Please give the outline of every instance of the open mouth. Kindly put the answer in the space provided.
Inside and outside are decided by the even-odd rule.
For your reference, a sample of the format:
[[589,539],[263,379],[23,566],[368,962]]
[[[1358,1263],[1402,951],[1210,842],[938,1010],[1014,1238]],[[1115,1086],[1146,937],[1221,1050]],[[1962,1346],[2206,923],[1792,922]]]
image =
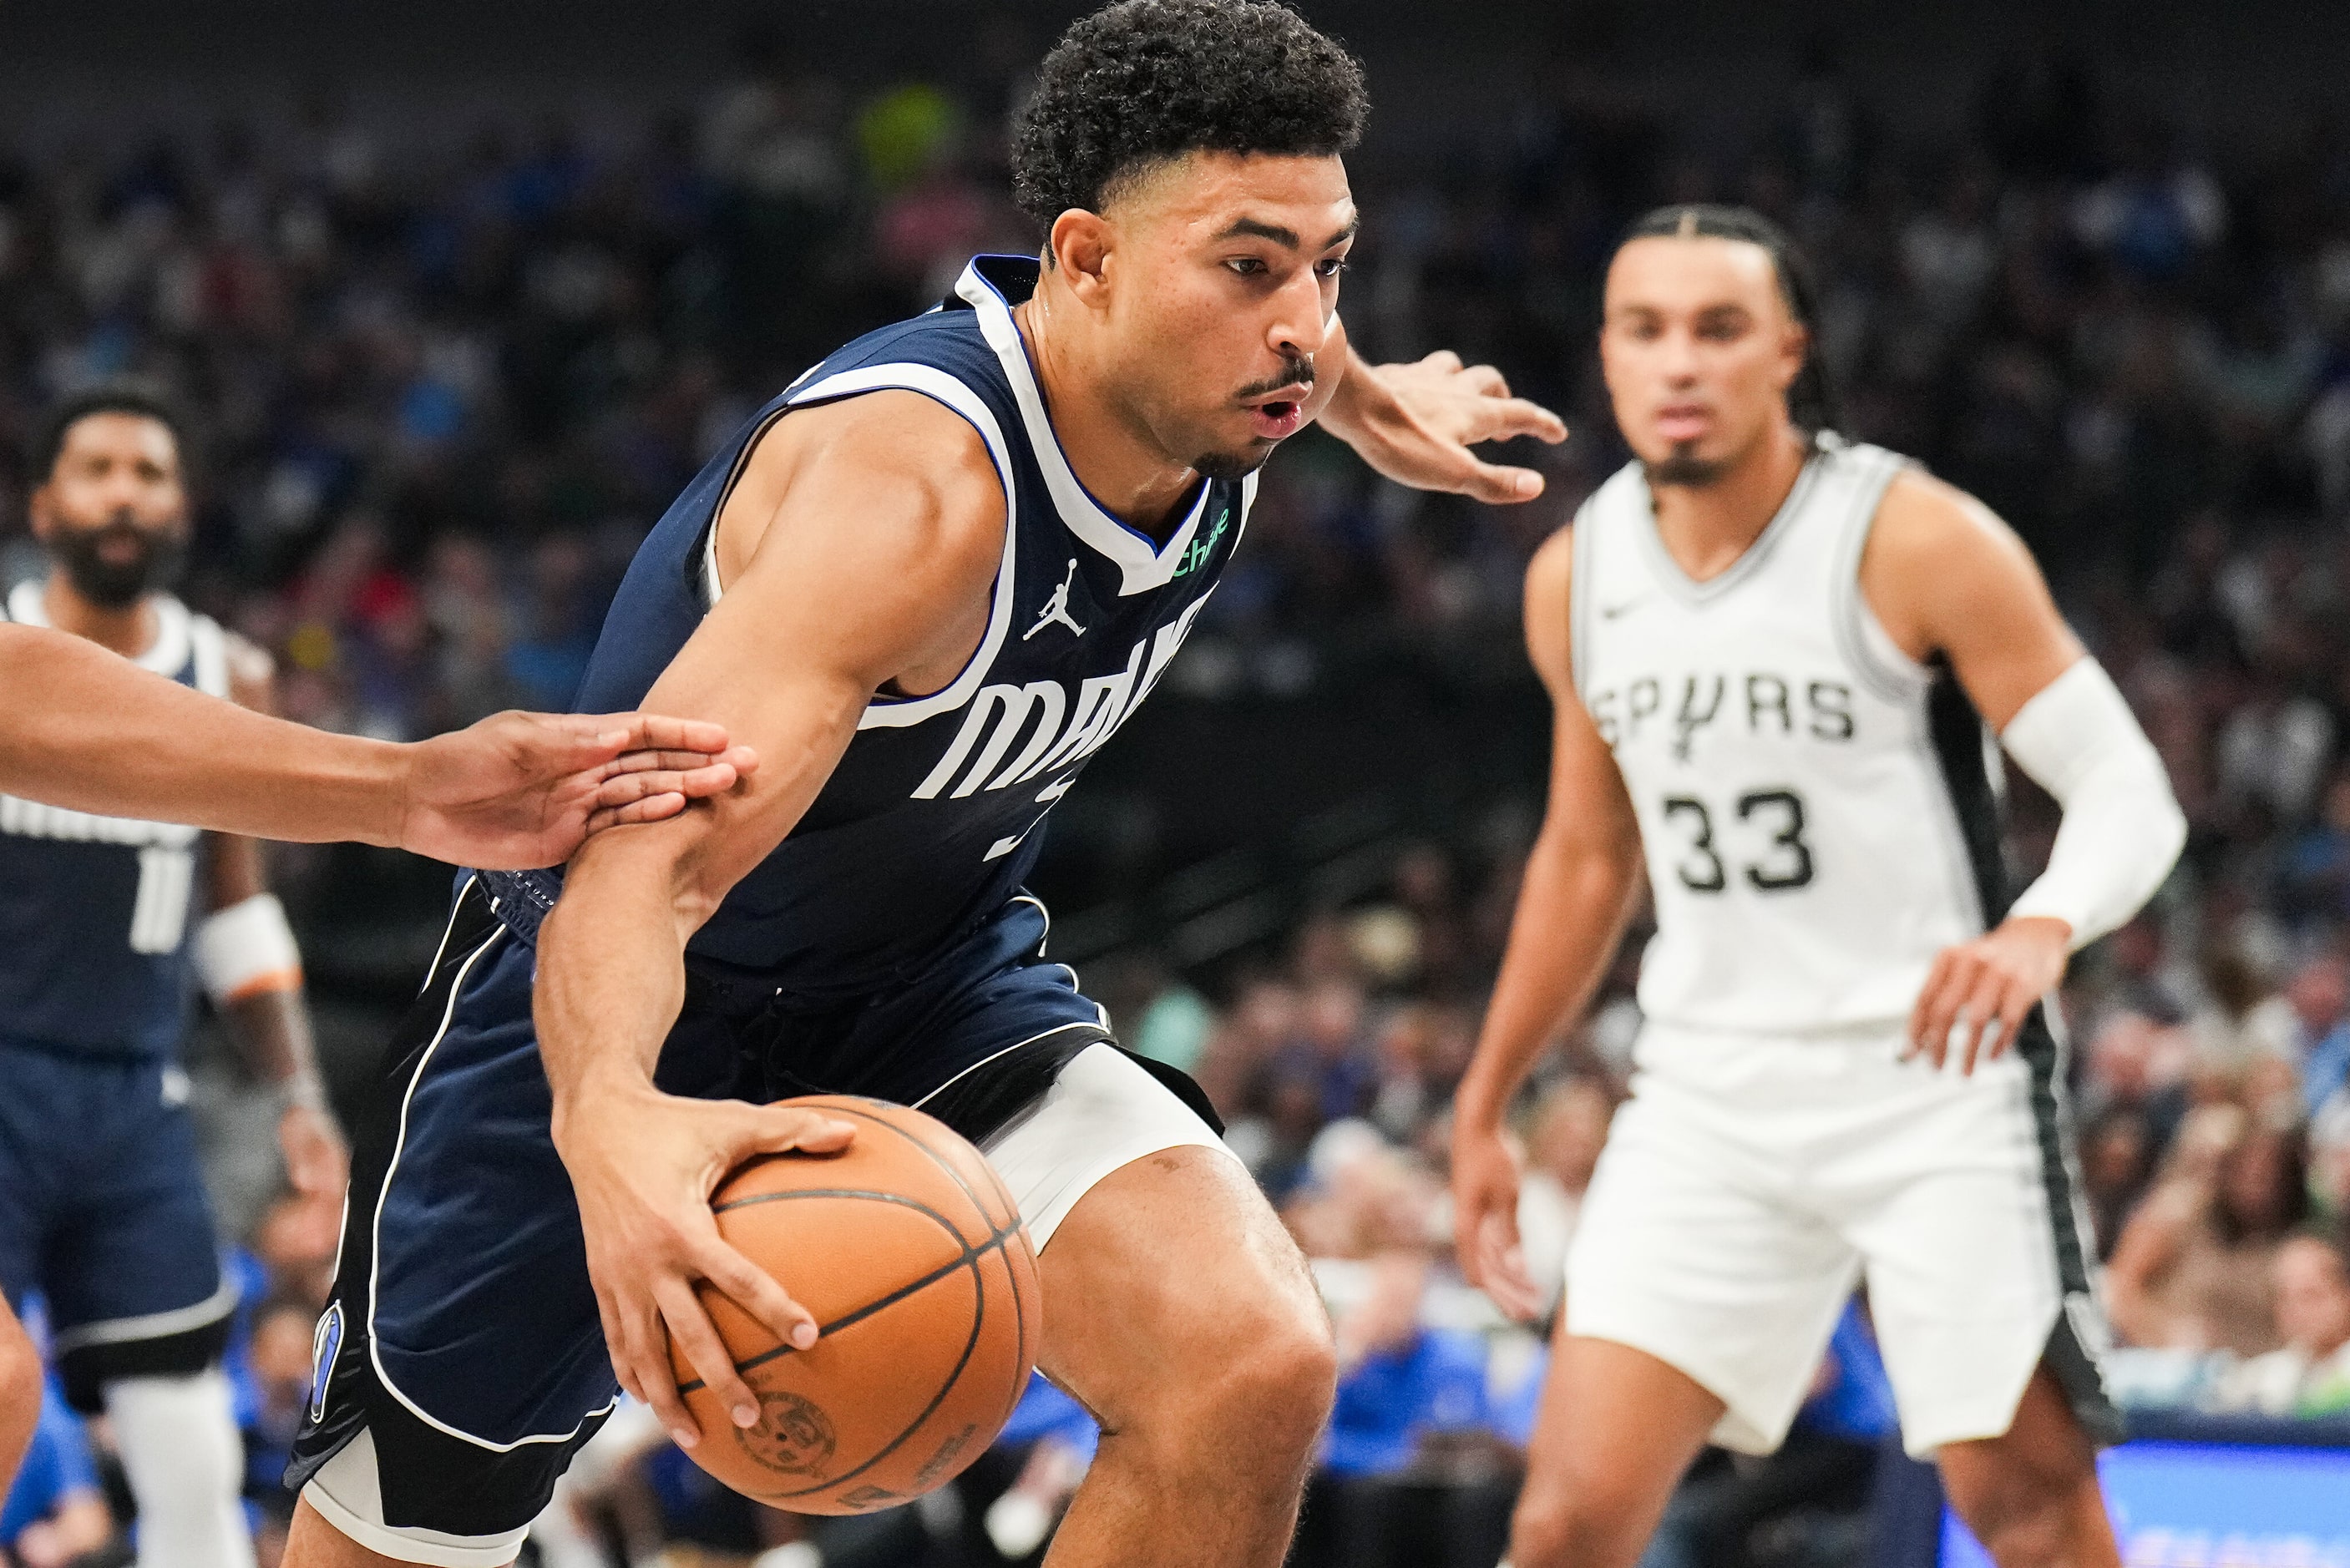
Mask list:
[[1253,405],[1247,410],[1254,432],[1262,439],[1278,441],[1294,433],[1303,423],[1303,397],[1276,397]]

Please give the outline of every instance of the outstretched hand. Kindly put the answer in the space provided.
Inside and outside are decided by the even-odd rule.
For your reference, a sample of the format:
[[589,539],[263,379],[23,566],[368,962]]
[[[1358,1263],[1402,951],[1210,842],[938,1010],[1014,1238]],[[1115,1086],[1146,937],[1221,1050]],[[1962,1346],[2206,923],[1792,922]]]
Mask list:
[[525,868],[562,864],[589,834],[609,826],[660,820],[681,811],[689,800],[723,793],[757,767],[757,756],[749,747],[729,746],[725,730],[716,723],[643,714],[550,715],[510,711],[491,716],[462,731],[420,742],[408,749],[399,841],[402,847],[444,861],[488,869]]
[[1513,395],[1502,373],[1489,365],[1468,366],[1451,350],[1439,350],[1416,362],[1370,366],[1357,360],[1350,366],[1320,421],[1384,477],[1415,489],[1463,493],[1490,504],[1517,504],[1538,497],[1544,487],[1543,475],[1531,469],[1487,463],[1469,449],[1480,443],[1530,436],[1554,445],[1567,439],[1567,427],[1553,411]]

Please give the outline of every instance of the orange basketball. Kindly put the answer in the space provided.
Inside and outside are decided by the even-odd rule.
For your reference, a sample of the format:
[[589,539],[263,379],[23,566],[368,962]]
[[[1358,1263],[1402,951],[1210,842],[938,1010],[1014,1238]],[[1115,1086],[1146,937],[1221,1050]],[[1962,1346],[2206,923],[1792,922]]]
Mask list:
[[744,1163],[720,1186],[711,1200],[725,1241],[773,1274],[817,1320],[822,1336],[806,1352],[783,1344],[730,1300],[705,1287],[702,1300],[764,1411],[757,1428],[740,1428],[673,1349],[672,1365],[704,1440],[690,1453],[711,1474],[742,1493],[788,1511],[862,1514],[904,1502],[951,1480],[991,1445],[1027,1385],[1041,1337],[1041,1293],[1034,1254],[1013,1199],[978,1150],[940,1121],[909,1107],[849,1096],[822,1096],[782,1101],[855,1123],[856,1139],[840,1156],[768,1155]]

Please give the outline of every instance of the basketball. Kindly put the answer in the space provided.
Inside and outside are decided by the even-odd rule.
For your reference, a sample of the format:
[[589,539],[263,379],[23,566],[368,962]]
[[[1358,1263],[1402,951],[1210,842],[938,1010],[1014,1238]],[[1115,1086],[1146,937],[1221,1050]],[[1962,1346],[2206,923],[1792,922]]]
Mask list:
[[671,1353],[681,1392],[705,1438],[691,1456],[726,1486],[764,1503],[801,1513],[858,1514],[901,1504],[950,1480],[989,1448],[1027,1386],[1041,1338],[1041,1292],[1034,1254],[1014,1202],[978,1149],[936,1119],[910,1108],[863,1098],[822,1095],[783,1102],[855,1123],[856,1139],[838,1156],[771,1155],[744,1163],[718,1188],[711,1201],[724,1240],[782,1282],[821,1325],[818,1342],[805,1352],[786,1346],[732,1301],[705,1287],[702,1300],[763,1410],[758,1427],[739,1428],[683,1359]]

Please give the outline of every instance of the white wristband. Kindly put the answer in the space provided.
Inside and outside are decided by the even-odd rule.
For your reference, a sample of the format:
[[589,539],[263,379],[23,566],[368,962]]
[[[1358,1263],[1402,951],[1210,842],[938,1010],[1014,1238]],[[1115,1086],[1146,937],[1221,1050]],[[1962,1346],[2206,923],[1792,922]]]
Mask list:
[[2130,919],[2166,879],[2186,839],[2187,826],[2159,757],[2137,724],[2121,693],[2095,659],[2084,657],[2023,705],[2001,735],[2003,749],[2063,807],[2063,817],[2046,868],[2012,905],[2009,917],[2048,917],[2066,921],[2075,950]]
[[192,939],[192,959],[200,980],[208,996],[218,1005],[272,992],[299,989],[302,977],[301,955],[278,898],[265,892],[212,914],[199,924]]

